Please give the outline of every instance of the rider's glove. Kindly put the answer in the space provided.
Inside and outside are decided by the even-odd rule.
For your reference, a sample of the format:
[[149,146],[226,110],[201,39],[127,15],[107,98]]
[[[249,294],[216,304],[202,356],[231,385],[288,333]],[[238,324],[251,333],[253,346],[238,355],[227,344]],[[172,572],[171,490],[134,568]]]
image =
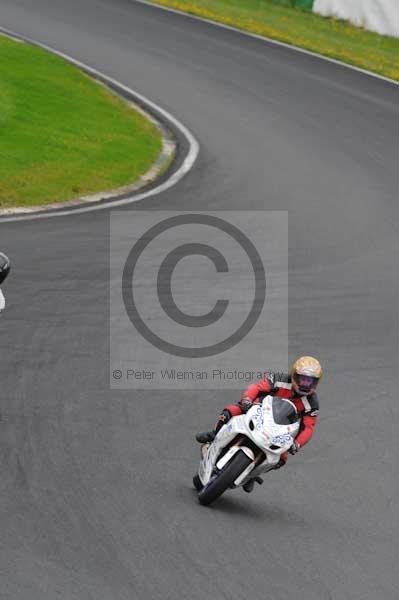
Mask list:
[[253,404],[251,400],[246,398],[240,400],[240,406],[244,414],[251,408]]
[[292,455],[296,454],[299,450],[300,449],[300,445],[294,440],[291,446],[288,451],[291,455]]

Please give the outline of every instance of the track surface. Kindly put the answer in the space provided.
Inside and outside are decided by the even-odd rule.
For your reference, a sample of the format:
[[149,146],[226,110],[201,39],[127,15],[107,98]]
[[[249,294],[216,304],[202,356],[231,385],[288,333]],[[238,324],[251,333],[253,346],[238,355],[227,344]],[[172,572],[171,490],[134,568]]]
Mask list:
[[246,599],[397,599],[398,479],[397,427],[399,414],[397,391],[399,334],[397,325],[399,240],[398,93],[394,86],[321,61],[126,0],[0,0],[0,24],[59,48],[135,88],[179,117],[198,137],[203,151],[193,171],[171,191],[145,202],[147,208],[204,209],[288,209],[290,217],[290,353],[309,352],[320,355],[328,370],[321,389],[322,413],[315,441],[282,471],[269,476],[264,487],[251,496],[233,494],[211,509],[198,507],[190,482],[198,454],[191,435],[212,421],[218,408],[232,396],[218,395],[110,392],[108,382],[108,211],[46,221],[1,225],[1,246],[14,258],[14,271],[5,289],[9,307],[2,319],[0,458],[1,554],[1,598],[17,600],[92,599]]

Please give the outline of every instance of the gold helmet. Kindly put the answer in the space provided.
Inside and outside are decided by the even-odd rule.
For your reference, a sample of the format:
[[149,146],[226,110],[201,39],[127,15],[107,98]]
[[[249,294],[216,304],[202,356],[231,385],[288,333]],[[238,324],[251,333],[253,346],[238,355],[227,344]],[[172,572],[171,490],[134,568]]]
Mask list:
[[300,395],[308,395],[314,392],[323,374],[323,371],[320,363],[316,358],[308,356],[304,356],[297,359],[292,366],[291,375],[292,385],[295,392]]

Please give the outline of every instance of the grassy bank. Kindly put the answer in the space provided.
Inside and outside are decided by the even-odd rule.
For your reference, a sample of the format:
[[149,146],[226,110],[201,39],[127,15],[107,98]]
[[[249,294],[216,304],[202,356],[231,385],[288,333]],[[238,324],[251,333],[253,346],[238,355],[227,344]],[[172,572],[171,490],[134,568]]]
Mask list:
[[357,28],[344,21],[324,18],[312,13],[292,7],[291,0],[270,0],[154,0],[156,3],[174,8],[258,34],[298,46],[383,75],[399,81],[399,39],[383,36]]
[[67,200],[80,196],[119,187],[131,183],[147,171],[160,154],[162,143],[159,130],[143,116],[130,108],[122,101],[75,68],[57,57],[31,46],[0,36],[0,208],[15,206],[31,206]]

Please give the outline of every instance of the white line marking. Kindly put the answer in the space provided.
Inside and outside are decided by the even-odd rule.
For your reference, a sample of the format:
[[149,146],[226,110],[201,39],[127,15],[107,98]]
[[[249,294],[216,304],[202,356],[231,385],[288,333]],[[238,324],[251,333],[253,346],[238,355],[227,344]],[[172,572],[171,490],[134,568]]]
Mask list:
[[154,3],[147,0],[131,0],[131,1],[181,15],[191,19],[202,21],[209,24],[231,31],[282,47],[307,55],[321,59],[326,61],[373,77],[393,84],[399,86],[399,81],[397,81],[373,72],[327,56],[293,45],[271,38],[243,30],[223,23],[188,13],[181,10]]
[[92,74],[100,77],[110,84],[131,95],[138,100],[152,109],[179,130],[183,136],[187,139],[189,146],[189,150],[180,167],[172,174],[170,178],[158,186],[148,191],[123,199],[112,201],[102,204],[94,205],[48,213],[32,214],[28,216],[20,216],[4,217],[0,219],[0,224],[14,222],[75,215],[98,210],[108,210],[142,200],[149,197],[159,194],[167,190],[179,182],[192,168],[198,156],[199,150],[199,144],[191,132],[179,121],[168,112],[144,96],[112,78],[58,50],[0,26],[0,32],[4,33],[12,37],[18,38],[42,48],[60,57]]

